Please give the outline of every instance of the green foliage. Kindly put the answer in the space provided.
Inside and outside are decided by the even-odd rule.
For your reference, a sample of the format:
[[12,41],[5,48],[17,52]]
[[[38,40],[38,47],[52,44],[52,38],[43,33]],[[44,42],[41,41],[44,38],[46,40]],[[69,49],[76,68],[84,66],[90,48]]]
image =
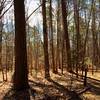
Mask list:
[[86,65],[90,65],[92,62],[90,57],[85,57],[84,60],[84,64]]

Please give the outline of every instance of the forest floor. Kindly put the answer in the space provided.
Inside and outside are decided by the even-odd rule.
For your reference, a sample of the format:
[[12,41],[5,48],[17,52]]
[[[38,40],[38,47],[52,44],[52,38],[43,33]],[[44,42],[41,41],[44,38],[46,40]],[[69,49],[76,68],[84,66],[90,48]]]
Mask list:
[[76,76],[69,73],[64,72],[64,74],[55,74],[51,73],[51,75],[52,79],[48,80],[44,79],[43,73],[37,73],[37,76],[35,73],[33,76],[29,75],[29,78],[30,90],[26,91],[21,91],[15,95],[14,91],[12,90],[11,73],[10,71],[8,74],[8,81],[6,82],[2,82],[2,76],[0,73],[0,100],[100,100],[100,72],[95,72],[93,76],[90,71],[89,73],[88,71],[87,86],[85,87],[83,86],[83,82],[84,80],[79,76],[78,80],[76,77]]

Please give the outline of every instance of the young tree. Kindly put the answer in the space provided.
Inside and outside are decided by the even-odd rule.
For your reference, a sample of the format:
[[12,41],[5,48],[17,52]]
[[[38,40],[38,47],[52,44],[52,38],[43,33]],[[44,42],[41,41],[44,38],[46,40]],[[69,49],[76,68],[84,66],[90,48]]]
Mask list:
[[14,7],[15,23],[15,65],[14,80],[13,82],[15,90],[22,90],[28,88],[29,88],[28,79],[28,71],[27,62],[27,58],[26,43],[26,35],[25,20],[25,11],[24,4],[24,0],[14,0]]

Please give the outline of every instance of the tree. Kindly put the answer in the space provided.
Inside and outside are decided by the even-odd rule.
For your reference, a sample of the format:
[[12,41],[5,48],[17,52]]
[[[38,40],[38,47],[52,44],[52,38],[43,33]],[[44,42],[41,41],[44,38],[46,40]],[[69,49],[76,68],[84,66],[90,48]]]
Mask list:
[[81,41],[80,36],[80,28],[79,24],[80,26],[79,19],[79,4],[77,0],[73,0],[74,8],[74,16],[75,24],[76,34],[77,48],[76,47],[77,51],[76,64],[76,68],[77,78],[78,76],[78,69],[80,57],[80,41],[81,43],[80,39]]
[[27,58],[26,43],[26,35],[25,20],[25,13],[24,4],[24,0],[14,0],[14,7],[15,23],[15,65],[14,80],[13,82],[15,90],[22,90],[28,88],[29,88],[28,79],[28,71],[27,62]]
[[0,65],[2,73],[3,79],[4,82],[4,72],[2,66],[2,34],[3,24],[1,18],[0,21]]
[[65,0],[61,0],[62,10],[62,14],[63,22],[64,36],[66,38],[64,38],[66,42],[66,46],[67,52],[66,50],[67,56],[67,61],[68,67],[68,71],[72,71],[71,61],[71,57],[70,44],[69,36],[68,31],[67,18],[67,10],[66,12],[67,8],[66,10],[66,4]]
[[53,37],[53,31],[52,18],[52,0],[50,0],[49,15],[50,15],[50,38],[51,50],[52,60],[52,64],[53,72],[56,73],[57,71],[55,67],[54,54],[54,50]]
[[47,23],[46,18],[46,3],[45,5],[46,1],[47,0],[42,0],[42,8],[43,22],[43,31],[44,45],[44,56],[45,70],[45,78],[48,78],[46,79],[50,78],[49,69],[49,63],[48,50],[48,36],[47,29],[47,25],[46,21]]
[[3,79],[4,82],[4,72],[2,66],[2,36],[3,24],[2,17],[1,17],[3,9],[4,9],[4,4],[5,4],[4,0],[0,0],[0,66],[2,71]]
[[100,64],[98,64],[99,62],[99,55],[100,57],[98,46],[98,42],[97,41],[98,39],[96,27],[97,27],[96,22],[96,7],[95,0],[92,0],[93,5],[92,14],[92,23],[91,28],[93,41],[93,64],[97,66]]
[[[91,3],[90,13],[88,14],[88,18],[86,17],[86,11],[85,11],[86,35],[85,35],[84,44],[83,43],[82,76],[83,76],[83,69],[84,69],[84,66],[83,66],[85,62],[85,57],[86,57],[86,47],[87,47],[88,39],[89,38],[89,25],[90,25],[91,13],[93,7],[93,3]],[[88,20],[86,20],[87,18]],[[85,10],[87,10],[85,9]]]
[[57,69],[57,68],[61,68],[61,62],[60,55],[61,55],[60,52],[61,54],[60,49],[60,40],[61,36],[60,38],[61,34],[60,35],[61,31],[61,26],[60,19],[61,21],[60,16],[60,7],[61,9],[60,4],[60,0],[58,0],[57,3],[57,19],[56,17],[57,21],[57,44],[56,57],[56,71]]

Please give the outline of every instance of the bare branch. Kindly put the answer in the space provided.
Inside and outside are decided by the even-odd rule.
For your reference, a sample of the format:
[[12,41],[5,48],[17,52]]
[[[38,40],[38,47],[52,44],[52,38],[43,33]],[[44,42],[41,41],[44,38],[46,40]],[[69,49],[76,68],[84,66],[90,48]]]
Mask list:
[[[29,19],[33,14],[34,13],[43,5],[43,3],[41,4],[29,15],[26,19],[27,22]],[[46,0],[46,2],[47,2],[47,1]]]
[[1,14],[0,19],[4,16],[4,14],[8,12],[11,7],[13,6],[13,1],[10,6],[9,5],[8,9],[6,9],[2,15]]

